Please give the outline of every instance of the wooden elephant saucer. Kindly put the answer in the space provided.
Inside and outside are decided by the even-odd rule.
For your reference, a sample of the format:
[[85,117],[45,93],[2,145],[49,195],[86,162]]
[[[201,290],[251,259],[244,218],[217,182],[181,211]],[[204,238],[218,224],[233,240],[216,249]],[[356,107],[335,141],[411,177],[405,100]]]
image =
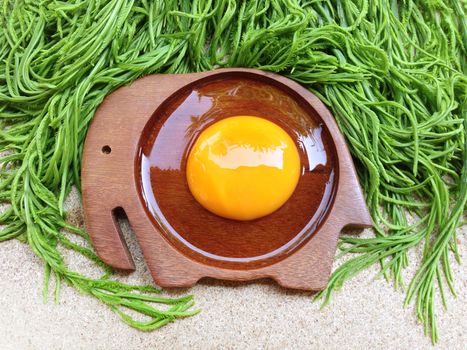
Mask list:
[[[221,69],[203,73],[176,75],[152,75],[141,78],[107,96],[96,112],[85,142],[82,169],[82,190],[86,226],[98,254],[107,264],[118,269],[133,270],[135,267],[114,215],[121,210],[125,212],[140,244],[144,257],[155,282],[162,287],[189,287],[204,277],[237,281],[270,278],[284,287],[314,291],[324,289],[328,280],[339,234],[345,226],[370,227],[371,221],[348,149],[330,112],[317,97],[296,83],[279,75],[251,69]],[[246,220],[237,220],[208,209],[202,202],[204,192],[197,198],[187,180],[187,158],[199,138],[213,125],[219,125],[234,116],[249,116],[246,121],[260,122],[269,127],[279,127],[294,146],[298,161],[296,186],[283,204],[269,214]],[[266,195],[275,200],[279,194],[279,183],[275,186],[274,178],[267,177],[264,183]],[[248,145],[230,154],[233,158],[245,153],[254,146]],[[273,137],[270,131],[252,128],[262,138]],[[221,156],[229,161],[227,152],[233,148],[226,147]],[[279,157],[286,152],[278,148],[273,153]],[[215,185],[201,177],[204,186]]]

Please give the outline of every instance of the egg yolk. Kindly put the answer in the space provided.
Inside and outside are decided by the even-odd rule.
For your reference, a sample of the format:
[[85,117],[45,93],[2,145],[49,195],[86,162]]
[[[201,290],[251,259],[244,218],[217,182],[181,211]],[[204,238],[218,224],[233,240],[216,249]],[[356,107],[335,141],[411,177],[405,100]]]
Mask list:
[[287,132],[274,123],[262,118],[250,116],[235,116],[218,121],[202,131],[189,152],[186,167],[186,175],[189,188],[196,200],[205,208],[213,213],[226,218],[238,220],[250,220],[262,217],[271,213],[279,208],[287,201],[294,191],[299,179],[301,167],[299,154],[296,145]]

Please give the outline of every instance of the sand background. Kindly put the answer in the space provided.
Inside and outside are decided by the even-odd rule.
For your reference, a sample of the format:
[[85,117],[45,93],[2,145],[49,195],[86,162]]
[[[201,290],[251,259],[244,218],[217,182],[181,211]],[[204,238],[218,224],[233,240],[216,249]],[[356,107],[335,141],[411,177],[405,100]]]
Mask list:
[[[447,296],[449,308],[445,313],[437,302],[440,343],[433,348],[430,339],[423,335],[423,328],[414,316],[413,307],[402,308],[404,293],[382,279],[373,279],[378,271],[377,266],[372,267],[349,282],[335,295],[331,305],[321,310],[319,303],[311,303],[311,294],[285,290],[266,280],[248,283],[239,283],[205,280],[193,288],[181,291],[167,291],[165,295],[195,294],[197,306],[204,310],[194,317],[177,321],[151,333],[140,332],[125,325],[108,307],[64,284],[59,304],[54,303],[52,293],[47,303],[42,300],[43,269],[41,261],[35,256],[27,245],[14,241],[0,243],[0,349],[212,349],[431,349],[467,349],[467,273],[465,265],[452,264],[458,297]],[[138,246],[127,224],[123,223],[124,232],[137,266],[137,271],[129,276],[121,276],[122,280],[139,283],[150,283],[151,279]],[[83,225],[82,212],[78,197],[74,191],[67,202],[72,223]],[[94,276],[99,272],[86,261],[73,254],[67,254],[67,260],[72,267]],[[420,250],[410,253],[411,266],[404,272],[407,281],[415,269]],[[459,231],[460,252],[466,258],[466,226]],[[369,230],[361,235],[372,235]],[[335,262],[336,267],[343,260]]]

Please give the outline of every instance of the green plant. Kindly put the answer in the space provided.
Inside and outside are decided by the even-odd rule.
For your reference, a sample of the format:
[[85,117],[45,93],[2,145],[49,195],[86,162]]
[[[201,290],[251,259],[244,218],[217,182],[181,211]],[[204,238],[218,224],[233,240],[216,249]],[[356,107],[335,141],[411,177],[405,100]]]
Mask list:
[[[402,285],[401,270],[408,264],[407,251],[418,244],[424,244],[422,265],[408,287],[406,303],[416,299],[418,316],[431,331],[433,341],[437,340],[434,306],[435,284],[439,285],[443,300],[445,283],[454,294],[449,258],[451,251],[457,259],[456,229],[461,223],[467,197],[465,128],[467,105],[466,51],[467,45],[466,2],[457,0],[374,0],[324,1],[272,0],[261,1],[199,0],[182,2],[171,0],[72,0],[67,2],[51,0],[3,0],[0,19],[0,149],[3,153],[0,175],[0,199],[8,205],[0,216],[0,240],[17,238],[27,242],[46,265],[46,283],[50,274],[101,300],[121,315],[124,321],[139,329],[151,330],[177,318],[193,314],[191,297],[172,299],[155,297],[156,288],[132,286],[112,280],[109,270],[101,279],[92,279],[70,270],[64,262],[59,246],[78,251],[105,268],[89,246],[73,243],[68,234],[76,234],[88,239],[86,232],[67,224],[63,203],[72,186],[80,187],[80,158],[87,127],[96,108],[107,94],[143,75],[153,73],[181,73],[208,70],[218,67],[251,67],[278,72],[299,82],[321,97],[331,109],[349,144],[375,225],[375,238],[342,237],[340,246],[344,253],[359,253],[334,271],[328,288],[319,295],[327,302],[333,292],[346,280],[374,263],[381,263],[381,274],[393,278],[396,287]],[[152,318],[147,322],[137,321],[122,311],[128,307]],[[157,309],[146,302],[157,302],[173,305],[167,312]],[[407,221],[408,214],[416,218],[413,224]]]

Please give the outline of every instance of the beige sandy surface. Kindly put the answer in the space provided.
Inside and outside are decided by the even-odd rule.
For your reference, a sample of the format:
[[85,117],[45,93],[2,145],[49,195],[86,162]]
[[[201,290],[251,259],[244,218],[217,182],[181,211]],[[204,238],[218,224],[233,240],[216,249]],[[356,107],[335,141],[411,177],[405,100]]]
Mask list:
[[[318,303],[312,303],[310,294],[283,290],[271,282],[233,283],[208,280],[183,293],[195,294],[197,305],[204,310],[197,316],[178,321],[152,333],[143,333],[126,326],[107,307],[67,286],[63,286],[59,305],[55,304],[51,297],[47,303],[43,304],[41,287],[43,276],[42,265],[26,245],[15,241],[0,244],[0,349],[216,349],[220,348],[231,349],[421,349],[431,349],[430,339],[424,336],[422,328],[415,318],[412,307],[404,309],[402,305],[404,296],[403,291],[394,291],[393,286],[381,279],[373,280],[378,268],[374,267],[347,283],[341,292],[336,294],[331,305],[321,311]],[[440,338],[439,349],[467,349],[467,272],[464,265],[452,264],[459,298],[448,297],[449,310],[443,313],[438,304],[439,315],[438,319]],[[128,281],[146,283],[151,281],[136,243],[126,228],[126,235],[137,264],[137,271],[124,279]],[[73,255],[66,257],[73,268],[96,275],[96,271],[85,261]],[[80,207],[75,194],[69,202],[73,220],[78,223],[82,220]],[[461,254],[466,257],[465,227],[459,235]],[[181,295],[180,291],[170,291],[167,295]],[[413,273],[413,266],[406,271],[406,277]],[[411,256],[411,261],[416,261],[415,252]]]

